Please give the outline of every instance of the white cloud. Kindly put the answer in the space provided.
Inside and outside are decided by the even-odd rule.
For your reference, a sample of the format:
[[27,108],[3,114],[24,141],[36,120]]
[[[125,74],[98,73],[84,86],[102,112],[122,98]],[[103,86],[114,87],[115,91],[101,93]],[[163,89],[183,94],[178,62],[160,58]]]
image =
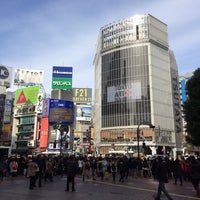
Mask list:
[[52,66],[59,65],[70,66],[74,66],[74,75],[73,82],[75,86],[93,87],[94,83],[93,72],[93,62],[95,51],[95,46],[100,28],[105,25],[123,18],[129,17],[136,14],[150,14],[159,19],[168,25],[169,39],[170,48],[174,51],[180,71],[184,72],[200,63],[200,59],[196,52],[199,52],[200,48],[199,40],[200,30],[199,24],[200,14],[199,9],[200,5],[200,1],[196,0],[169,0],[165,1],[151,0],[134,1],[126,0],[89,0],[85,1],[79,0],[69,1],[61,0],[53,1],[55,0],[42,1],[12,0],[12,2],[3,2],[0,8],[0,43],[3,51],[0,51],[0,63],[13,67],[20,67],[25,68],[29,67],[38,69],[43,68],[48,77],[45,81],[45,86],[50,92],[51,76]]

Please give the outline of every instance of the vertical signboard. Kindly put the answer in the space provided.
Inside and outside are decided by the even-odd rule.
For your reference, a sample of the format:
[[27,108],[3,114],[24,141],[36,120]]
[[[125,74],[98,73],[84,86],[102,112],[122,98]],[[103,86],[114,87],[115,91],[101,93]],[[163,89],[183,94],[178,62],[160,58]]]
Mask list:
[[72,67],[56,66],[53,67],[52,80],[52,89],[72,89],[72,71],[73,71]]
[[48,118],[42,118],[41,123],[40,139],[40,148],[47,148],[48,140],[48,126],[49,128],[48,123]]
[[50,100],[51,99],[47,98],[43,100],[42,114],[42,117],[49,117],[49,104]]

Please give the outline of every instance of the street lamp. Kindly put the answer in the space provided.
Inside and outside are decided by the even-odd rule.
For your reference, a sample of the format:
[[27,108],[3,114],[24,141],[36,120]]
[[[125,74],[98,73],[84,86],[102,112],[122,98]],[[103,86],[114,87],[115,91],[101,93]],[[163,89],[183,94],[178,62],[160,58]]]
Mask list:
[[151,128],[155,128],[155,126],[148,122],[143,122],[139,124],[137,128],[137,147],[138,155],[138,159],[140,156],[139,143],[140,134],[140,130],[139,129],[141,125],[147,125]]

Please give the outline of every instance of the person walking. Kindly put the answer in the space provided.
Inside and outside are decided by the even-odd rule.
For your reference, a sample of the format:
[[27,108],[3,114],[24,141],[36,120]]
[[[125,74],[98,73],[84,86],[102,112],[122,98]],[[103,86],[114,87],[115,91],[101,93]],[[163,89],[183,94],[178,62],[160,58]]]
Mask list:
[[51,182],[53,182],[53,163],[51,159],[52,158],[47,158],[45,164],[45,172],[44,181],[46,182],[48,180]]
[[169,194],[165,187],[165,183],[168,183],[168,179],[167,175],[168,173],[167,164],[165,160],[165,158],[159,157],[158,157],[158,162],[156,176],[157,180],[159,181],[157,193],[155,199],[156,200],[160,200],[161,195],[162,191],[168,199],[171,200],[172,200],[172,198]]
[[197,197],[200,197],[200,190],[199,186],[200,178],[200,160],[195,158],[196,157],[192,156],[190,158],[190,164],[191,162],[190,168],[191,166],[190,171],[191,182],[196,192]]
[[29,158],[28,167],[28,173],[30,181],[29,184],[29,189],[32,190],[36,185],[35,186],[36,179],[36,175],[38,167],[38,166],[35,159],[33,158]]
[[87,179],[89,179],[90,167],[90,163],[88,159],[87,158],[86,156],[83,161],[82,176],[83,183],[85,181],[85,177],[87,177]]
[[67,176],[67,180],[66,187],[65,191],[69,191],[70,184],[71,182],[72,187],[72,191],[75,191],[75,177],[78,170],[78,165],[73,155],[70,155],[68,161],[67,159],[65,165]]
[[38,187],[42,187],[42,180],[45,170],[45,161],[43,157],[43,155],[38,155],[37,158],[38,171],[37,172],[38,183]]
[[181,187],[182,185],[182,176],[183,176],[181,167],[179,158],[176,158],[175,162],[174,160],[174,183],[176,186],[177,183],[178,178],[180,182]]
[[117,165],[114,160],[111,162],[111,171],[113,182],[115,182],[116,178],[117,169]]

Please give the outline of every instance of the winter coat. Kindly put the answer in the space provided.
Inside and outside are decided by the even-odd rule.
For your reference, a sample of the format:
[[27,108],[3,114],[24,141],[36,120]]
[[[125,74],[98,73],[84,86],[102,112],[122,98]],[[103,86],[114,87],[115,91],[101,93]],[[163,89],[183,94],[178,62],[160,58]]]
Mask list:
[[29,161],[28,166],[28,174],[30,177],[35,176],[36,176],[36,174],[38,167],[37,163],[32,161]]
[[168,170],[166,161],[162,160],[164,161],[159,161],[157,167],[156,177],[159,182],[162,182],[167,183],[168,181],[168,175],[167,177]]
[[76,162],[74,160],[70,159],[66,161],[68,162],[65,163],[66,167],[66,172],[68,177],[71,176],[69,177],[74,177],[76,175],[78,166]]

